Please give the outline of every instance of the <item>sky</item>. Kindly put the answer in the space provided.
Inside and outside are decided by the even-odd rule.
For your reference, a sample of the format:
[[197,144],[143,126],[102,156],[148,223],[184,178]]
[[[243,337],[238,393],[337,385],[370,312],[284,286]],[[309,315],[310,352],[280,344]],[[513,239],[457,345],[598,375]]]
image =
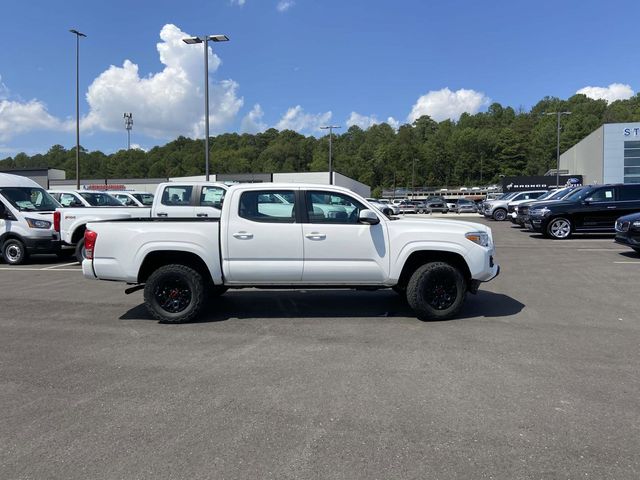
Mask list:
[[145,150],[182,136],[204,137],[204,45],[185,45],[183,37],[226,34],[231,41],[209,45],[210,135],[226,132],[258,132],[273,127],[318,136],[326,134],[318,127],[331,124],[346,128],[386,122],[396,128],[426,114],[439,121],[485,110],[492,103],[528,109],[545,96],[567,98],[578,92],[610,101],[632,97],[640,88],[640,65],[635,33],[640,12],[640,1],[509,0],[392,0],[136,0],[64,0],[0,0],[0,159],[22,152],[43,153],[56,143],[71,149],[75,144],[76,38],[68,29],[74,28],[88,35],[80,40],[80,114],[81,144],[88,149],[112,153],[127,146],[123,112],[133,113],[132,145]]

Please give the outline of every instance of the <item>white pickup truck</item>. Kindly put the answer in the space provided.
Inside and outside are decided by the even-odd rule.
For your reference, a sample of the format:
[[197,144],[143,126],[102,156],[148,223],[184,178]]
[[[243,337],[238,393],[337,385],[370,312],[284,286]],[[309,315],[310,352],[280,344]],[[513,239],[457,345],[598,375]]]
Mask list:
[[[51,190],[50,193],[66,207],[57,209],[54,215],[54,229],[59,232],[63,247],[74,247],[76,257],[80,263],[85,259],[84,234],[88,222],[129,218],[144,218],[165,217],[170,218],[212,217],[216,218],[220,216],[220,209],[228,186],[219,183],[190,181],[188,182],[168,182],[158,184],[151,208],[137,207],[127,207],[114,197],[103,192],[88,191],[82,192]],[[104,198],[97,204],[103,206],[91,206],[82,195],[103,196]]]
[[144,287],[144,300],[151,314],[162,322],[176,323],[190,321],[200,313],[207,296],[221,295],[229,288],[392,288],[403,295],[420,319],[442,319],[454,316],[461,307],[467,291],[475,293],[481,282],[489,281],[499,273],[499,267],[494,261],[494,247],[490,228],[479,224],[437,219],[391,219],[369,205],[365,199],[346,189],[334,186],[289,184],[245,184],[231,187],[227,192],[220,219],[133,219],[88,224],[84,239],[88,258],[81,264],[85,278],[125,282],[135,286],[127,289],[127,294]]

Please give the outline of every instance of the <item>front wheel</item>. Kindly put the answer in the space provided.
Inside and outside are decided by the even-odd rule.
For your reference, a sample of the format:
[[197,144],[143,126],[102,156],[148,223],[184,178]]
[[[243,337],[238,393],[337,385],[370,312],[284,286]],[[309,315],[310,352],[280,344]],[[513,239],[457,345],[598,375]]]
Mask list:
[[2,255],[6,263],[10,265],[19,265],[25,262],[28,256],[24,243],[19,240],[15,239],[10,239],[3,243],[2,250]]
[[569,219],[563,217],[559,217],[550,221],[547,227],[547,233],[551,238],[561,240],[569,238],[571,234],[572,227],[571,222]]
[[464,277],[459,269],[445,262],[430,262],[418,268],[411,277],[406,289],[407,301],[420,320],[441,320],[452,318],[460,311],[466,295],[466,283]]
[[202,275],[192,268],[178,264],[170,264],[159,268],[148,278],[144,290],[144,298],[146,307],[153,317],[164,323],[182,323],[191,321],[197,317],[205,304],[205,285]]
[[494,211],[492,216],[494,220],[499,221],[503,221],[506,219],[507,215],[507,211],[501,208],[499,208]]

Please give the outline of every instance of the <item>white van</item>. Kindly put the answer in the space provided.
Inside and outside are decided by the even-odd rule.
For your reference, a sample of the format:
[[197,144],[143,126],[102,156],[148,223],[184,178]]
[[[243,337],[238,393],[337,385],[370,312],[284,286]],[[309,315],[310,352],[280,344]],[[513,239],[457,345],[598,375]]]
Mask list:
[[24,263],[30,254],[61,253],[59,237],[54,229],[53,212],[61,205],[34,181],[22,176],[0,173],[0,252],[5,262],[12,265]]

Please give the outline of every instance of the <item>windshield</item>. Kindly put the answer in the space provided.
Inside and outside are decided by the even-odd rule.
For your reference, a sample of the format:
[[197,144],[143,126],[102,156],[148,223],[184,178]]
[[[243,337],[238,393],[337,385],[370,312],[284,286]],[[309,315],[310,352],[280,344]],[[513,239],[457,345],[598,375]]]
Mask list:
[[503,194],[500,198],[499,196],[498,200],[508,200],[512,198],[518,194],[520,192],[511,192]]
[[108,194],[99,192],[81,192],[80,195],[92,206],[107,206],[122,207],[124,206],[120,201]]
[[49,212],[53,211],[61,205],[48,193],[44,189],[36,187],[5,187],[0,189],[0,193],[11,203],[11,205],[20,211],[36,211]]
[[586,197],[593,189],[594,188],[584,188],[582,189],[578,189],[569,195],[564,198],[565,200],[576,201]]
[[536,200],[543,200],[552,198],[558,191],[556,190],[553,190],[546,192],[537,198]]
[[146,206],[148,205],[149,206],[153,204],[153,198],[154,198],[153,194],[148,193],[145,193],[141,194],[133,194],[134,197],[144,205]]

